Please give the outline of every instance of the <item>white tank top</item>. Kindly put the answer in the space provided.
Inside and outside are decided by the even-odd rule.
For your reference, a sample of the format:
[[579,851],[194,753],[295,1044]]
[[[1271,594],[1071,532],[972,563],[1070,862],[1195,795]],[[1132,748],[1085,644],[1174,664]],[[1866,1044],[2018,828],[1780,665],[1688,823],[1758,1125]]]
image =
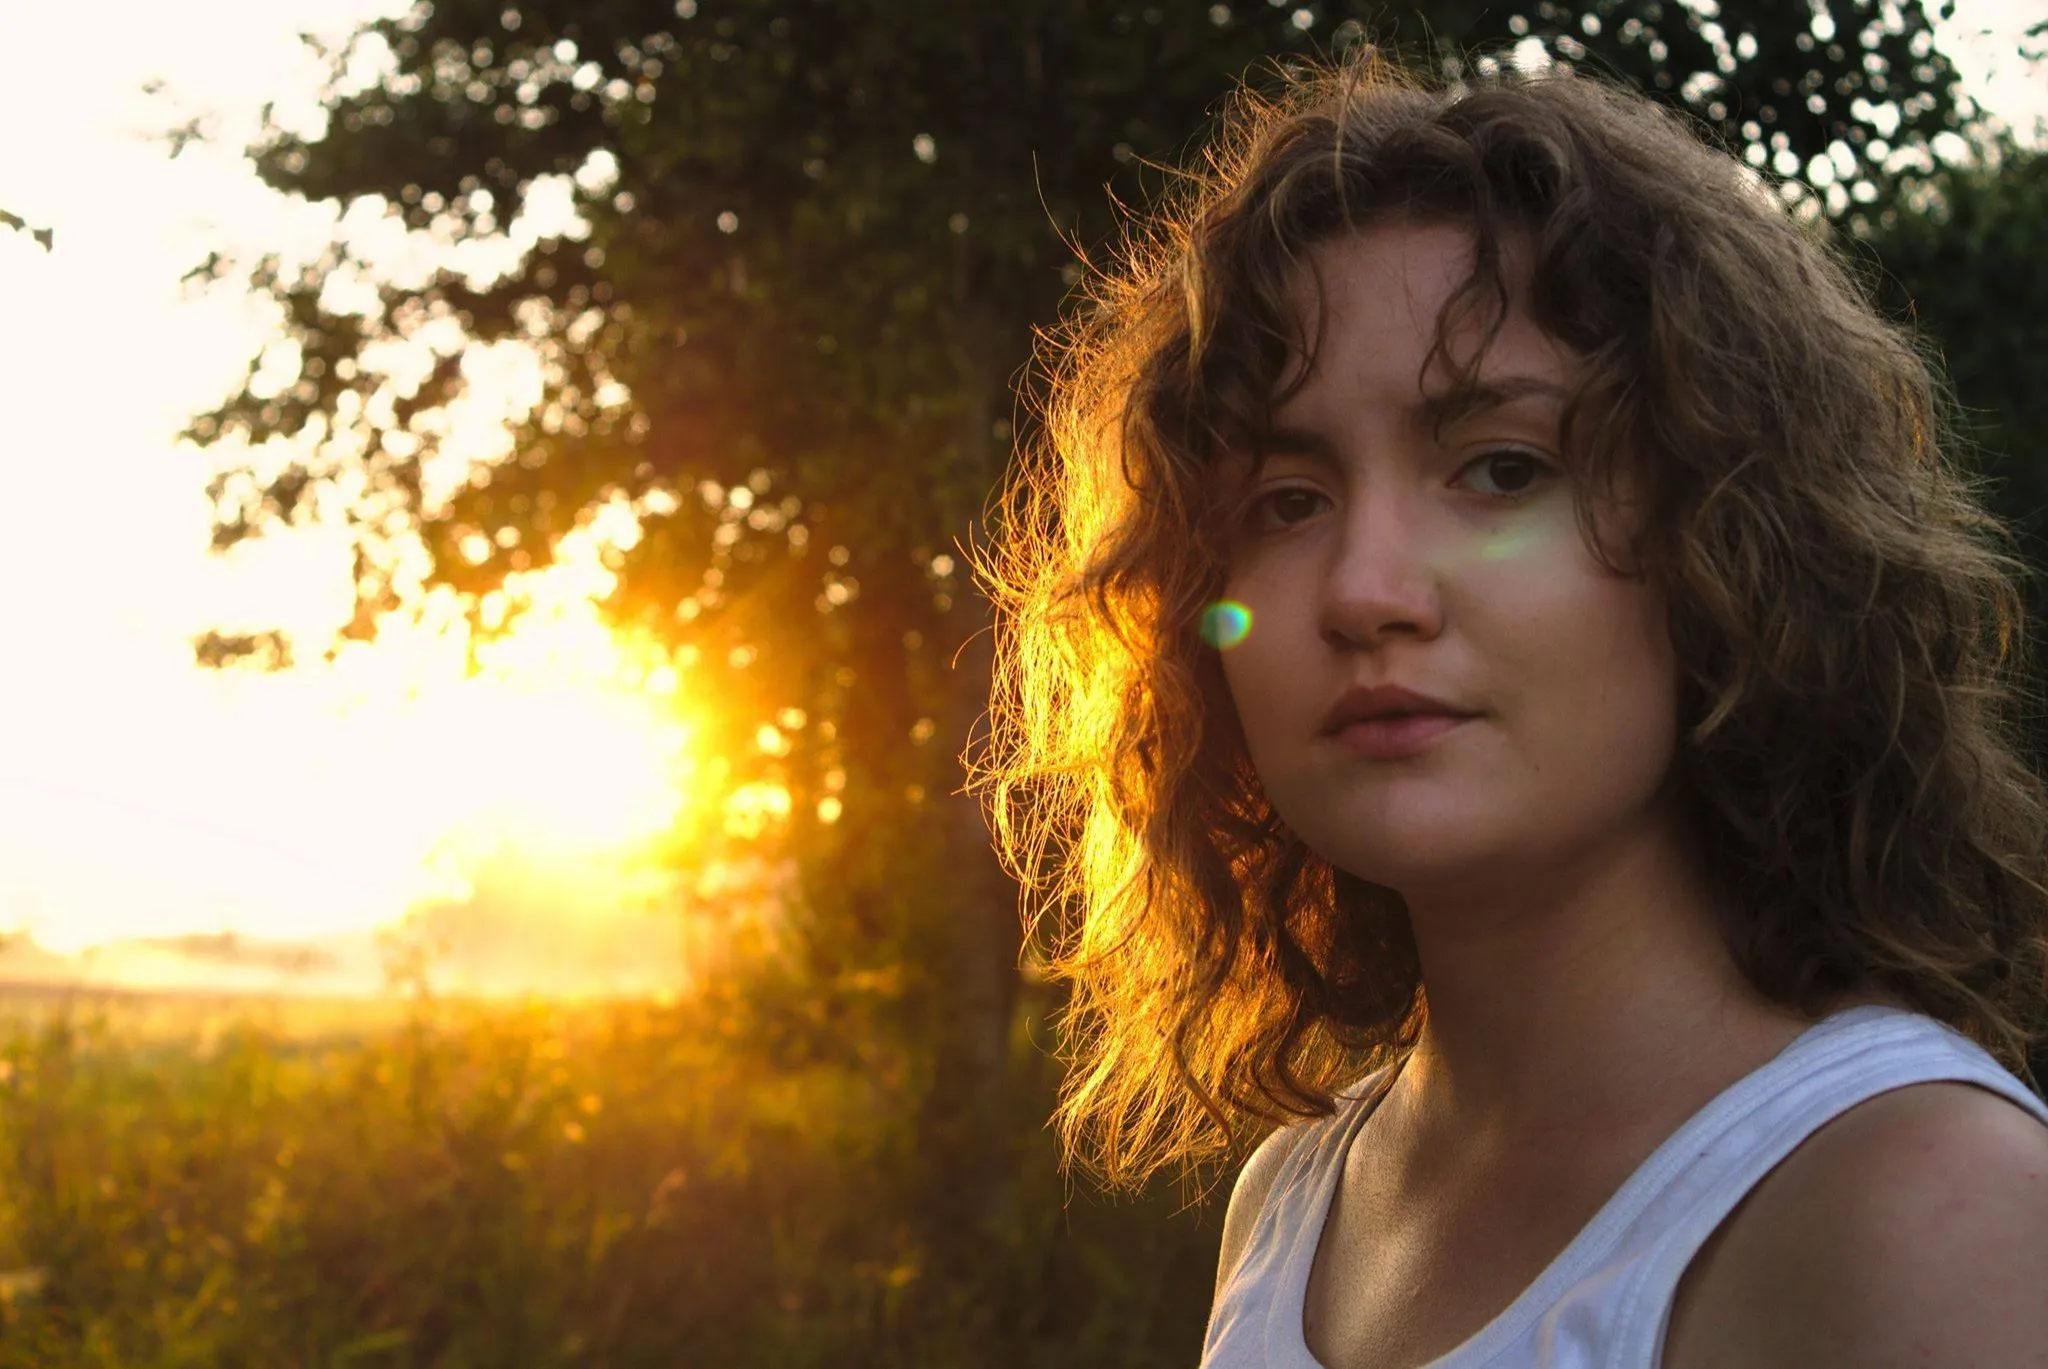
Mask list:
[[[1968,1081],[2003,1095],[2048,1124],[2048,1107],[1976,1043],[1931,1018],[1883,1006],[1858,1006],[1817,1022],[1771,1060],[1714,1097],[1655,1150],[1520,1296],[1482,1329],[1426,1369],[1656,1369],[1676,1286],[1695,1253],[1748,1191],[1807,1137],[1851,1106],[1902,1085],[1938,1081]],[[1244,1250],[1213,1308],[1201,1369],[1321,1369],[1304,1342],[1303,1311],[1311,1269],[1348,1148],[1386,1076],[1383,1069],[1342,1091],[1336,1115],[1312,1121],[1277,1173]]]

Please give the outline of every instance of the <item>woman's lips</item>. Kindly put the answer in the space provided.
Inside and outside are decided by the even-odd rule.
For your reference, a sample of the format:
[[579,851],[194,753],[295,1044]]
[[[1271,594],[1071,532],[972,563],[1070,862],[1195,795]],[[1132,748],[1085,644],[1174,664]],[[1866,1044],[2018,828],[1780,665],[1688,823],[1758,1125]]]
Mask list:
[[1398,715],[1356,721],[1341,728],[1335,735],[1339,745],[1352,755],[1365,759],[1398,759],[1419,753],[1476,716],[1436,712]]

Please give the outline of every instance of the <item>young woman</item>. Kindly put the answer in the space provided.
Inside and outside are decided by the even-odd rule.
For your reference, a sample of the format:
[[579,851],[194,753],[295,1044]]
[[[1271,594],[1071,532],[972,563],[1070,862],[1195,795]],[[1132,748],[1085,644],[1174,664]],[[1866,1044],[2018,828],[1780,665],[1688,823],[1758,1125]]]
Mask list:
[[982,571],[1000,606],[1001,660],[987,783],[1002,848],[1047,908],[1079,915],[1055,946],[1076,1054],[1059,1121],[1070,1152],[1116,1184],[1221,1155],[1271,1122],[1231,1195],[1204,1366],[2048,1366],[2048,1110],[2019,1078],[2048,993],[2048,805],[2018,751],[2020,566],[1947,454],[1942,388],[1912,337],[1875,315],[1837,249],[1794,221],[1745,169],[1643,99],[1580,76],[1515,74],[1440,90],[1372,56],[1239,102],[1187,193],[1143,228],[1057,350],[1046,444],[1015,489],[1006,533]]

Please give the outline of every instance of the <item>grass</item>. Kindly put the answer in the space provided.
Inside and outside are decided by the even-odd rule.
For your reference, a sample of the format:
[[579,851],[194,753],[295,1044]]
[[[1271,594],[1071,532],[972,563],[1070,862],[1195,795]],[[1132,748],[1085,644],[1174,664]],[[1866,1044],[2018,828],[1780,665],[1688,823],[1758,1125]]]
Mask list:
[[917,1203],[921,1165],[915,1070],[771,1064],[750,1050],[740,1025],[701,1005],[421,1004],[377,1018],[335,1008],[127,1001],[18,1004],[0,1039],[0,1366],[679,1366],[1188,1365],[1198,1353],[1221,1212],[1186,1211],[1174,1192],[1114,1203],[1067,1191],[1044,1127],[1049,1091],[1020,1089],[1010,1152],[1011,1213],[971,1261],[945,1257]]

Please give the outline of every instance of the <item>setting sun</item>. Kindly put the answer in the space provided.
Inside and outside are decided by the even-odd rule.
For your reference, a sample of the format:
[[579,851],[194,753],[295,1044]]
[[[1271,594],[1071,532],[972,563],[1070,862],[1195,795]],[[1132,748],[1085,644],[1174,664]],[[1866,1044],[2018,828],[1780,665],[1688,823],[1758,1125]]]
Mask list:
[[[577,542],[563,564],[518,582],[519,612],[503,636],[475,643],[473,674],[462,624],[444,618],[277,676],[235,671],[192,678],[187,687],[249,734],[288,735],[297,761],[254,785],[218,760],[219,741],[157,728],[120,700],[118,680],[43,701],[46,744],[14,747],[0,789],[10,871],[26,892],[7,926],[96,980],[136,983],[220,982],[225,967],[181,959],[171,951],[226,935],[260,945],[354,945],[364,952],[329,979],[370,988],[372,934],[401,926],[425,908],[463,907],[464,936],[489,941],[505,890],[478,892],[515,852],[523,880],[561,884],[548,917],[585,941],[606,927],[609,962],[673,980],[673,901],[648,911],[665,884],[648,876],[647,848],[683,825],[692,805],[720,802],[705,786],[718,776],[691,747],[706,716],[660,648],[621,641],[599,618],[590,543]],[[605,965],[567,963],[541,945],[529,973],[499,967],[497,982],[573,993],[610,974]],[[16,964],[13,976],[68,977],[63,967]]]
[[558,595],[520,618],[508,636],[478,647],[480,674],[443,687],[437,706],[422,698],[422,743],[446,748],[460,757],[463,788],[479,804],[473,815],[492,818],[564,855],[606,850],[672,830],[693,793],[698,761],[688,748],[697,729],[681,710],[674,666],[628,650],[602,624],[592,603]]

